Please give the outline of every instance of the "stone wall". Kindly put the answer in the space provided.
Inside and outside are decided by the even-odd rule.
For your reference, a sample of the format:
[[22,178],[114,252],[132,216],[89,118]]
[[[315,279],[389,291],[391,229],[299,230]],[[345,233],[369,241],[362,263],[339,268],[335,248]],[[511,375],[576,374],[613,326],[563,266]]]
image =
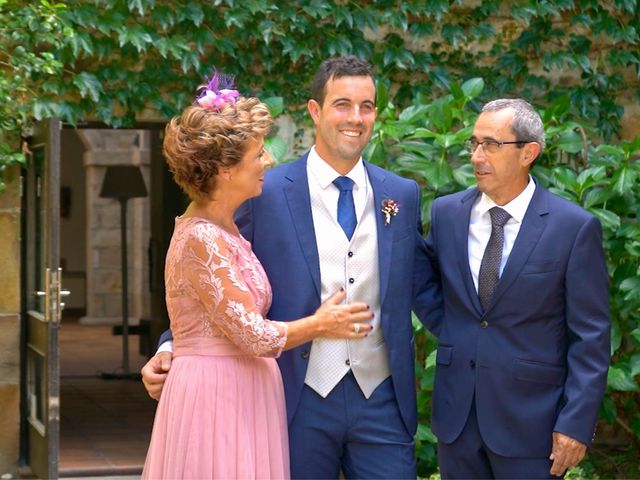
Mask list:
[[[136,130],[96,130],[84,129],[77,131],[85,146],[84,163],[86,178],[86,219],[87,231],[86,246],[87,252],[86,269],[86,316],[81,319],[82,324],[121,324],[121,280],[120,203],[115,199],[99,197],[106,167],[112,165],[135,165],[140,167],[149,193],[150,179],[148,132]],[[135,198],[128,201],[127,210],[127,240],[129,301],[129,324],[136,325],[140,318],[148,318],[150,314],[150,303],[147,267],[147,253],[150,231],[149,196],[145,198]]]
[[0,476],[5,479],[17,474],[19,450],[19,433],[20,413],[19,409],[20,393],[20,245],[20,188],[19,173],[16,169],[13,180],[9,181],[7,190],[0,193],[0,261],[0,284],[2,288],[0,295],[0,406],[2,410],[0,416]]

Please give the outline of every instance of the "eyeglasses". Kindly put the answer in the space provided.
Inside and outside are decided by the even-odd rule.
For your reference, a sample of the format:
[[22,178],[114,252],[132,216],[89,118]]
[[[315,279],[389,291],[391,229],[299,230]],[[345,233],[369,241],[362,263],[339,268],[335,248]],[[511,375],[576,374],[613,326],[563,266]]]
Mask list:
[[526,141],[507,141],[485,140],[480,142],[474,139],[470,139],[465,142],[465,146],[472,155],[480,144],[485,154],[494,154],[498,152],[503,145],[515,144],[520,146],[532,142]]

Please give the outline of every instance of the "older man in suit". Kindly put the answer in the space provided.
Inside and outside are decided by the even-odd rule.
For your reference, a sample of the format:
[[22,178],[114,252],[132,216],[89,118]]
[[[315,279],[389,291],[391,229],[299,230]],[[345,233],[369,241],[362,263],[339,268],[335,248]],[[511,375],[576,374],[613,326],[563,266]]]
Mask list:
[[437,353],[433,405],[433,432],[438,436],[439,461],[443,478],[549,478],[579,463],[592,439],[606,383],[610,346],[610,324],[608,316],[608,278],[603,250],[601,228],[597,219],[576,205],[548,192],[531,177],[529,170],[545,145],[542,120],[526,101],[502,99],[485,105],[475,124],[469,146],[478,187],[436,199],[427,244],[435,253],[444,293],[444,314]]
[[[434,278],[421,235],[420,192],[417,184],[363,161],[361,154],[371,136],[376,116],[375,86],[369,65],[352,56],[325,60],[315,77],[308,109],[316,128],[315,145],[300,159],[267,172],[262,195],[249,201],[237,214],[237,224],[264,267],[273,288],[273,302],[267,318],[282,321],[298,318],[316,310],[321,303],[340,287],[346,289],[347,301],[365,301],[374,313],[373,330],[364,341],[349,341],[320,339],[283,353],[278,359],[284,382],[289,424],[291,468],[292,478],[337,478],[341,470],[346,478],[416,478],[413,436],[417,427],[413,334],[411,320],[412,301],[422,317],[434,321],[429,327],[437,330],[439,288]],[[168,360],[155,357],[142,370],[145,383],[152,396],[157,396],[163,380],[160,372],[168,367]],[[413,295],[413,284],[422,288]]]

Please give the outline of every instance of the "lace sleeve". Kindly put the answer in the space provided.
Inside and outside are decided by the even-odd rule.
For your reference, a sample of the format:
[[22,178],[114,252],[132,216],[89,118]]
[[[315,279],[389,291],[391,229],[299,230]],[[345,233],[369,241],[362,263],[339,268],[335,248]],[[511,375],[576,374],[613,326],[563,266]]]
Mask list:
[[186,241],[183,253],[183,271],[185,279],[194,290],[197,297],[202,302],[208,321],[214,322],[218,329],[243,351],[253,356],[278,357],[286,343],[287,327],[280,322],[273,322],[263,317],[258,310],[251,293],[240,273],[236,259],[224,237],[212,225],[200,225]]

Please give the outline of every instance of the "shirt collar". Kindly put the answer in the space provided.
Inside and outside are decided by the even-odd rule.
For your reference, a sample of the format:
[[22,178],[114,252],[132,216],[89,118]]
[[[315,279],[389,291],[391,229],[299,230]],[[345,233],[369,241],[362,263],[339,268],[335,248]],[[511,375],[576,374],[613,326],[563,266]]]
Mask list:
[[[507,211],[516,222],[521,223],[525,215],[534,193],[536,187],[532,177],[529,175],[529,181],[526,187],[518,196],[508,203],[499,207]],[[483,192],[478,203],[478,212],[482,215],[488,214],[488,212],[492,207],[499,206],[484,193]]]
[[[318,184],[324,191],[340,174],[321,158],[313,145],[308,155],[307,162],[308,172],[315,178]],[[352,169],[345,175],[354,181],[354,190],[366,188],[366,174],[362,157],[360,157],[358,161]]]

